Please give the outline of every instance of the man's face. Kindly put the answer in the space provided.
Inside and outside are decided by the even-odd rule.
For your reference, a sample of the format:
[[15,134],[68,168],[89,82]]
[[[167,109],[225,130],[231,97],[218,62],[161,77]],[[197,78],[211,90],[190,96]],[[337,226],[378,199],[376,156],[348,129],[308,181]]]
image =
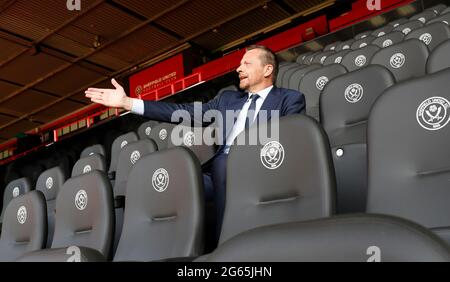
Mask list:
[[260,60],[261,50],[253,49],[254,50],[247,51],[243,57],[239,66],[236,71],[238,72],[240,81],[240,88],[243,90],[252,92],[266,80],[265,73],[265,68]]

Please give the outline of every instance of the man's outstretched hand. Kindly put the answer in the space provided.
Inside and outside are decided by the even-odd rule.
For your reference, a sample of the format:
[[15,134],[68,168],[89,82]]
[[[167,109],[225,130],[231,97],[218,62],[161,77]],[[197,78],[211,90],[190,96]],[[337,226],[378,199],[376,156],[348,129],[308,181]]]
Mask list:
[[124,108],[126,110],[131,110],[132,104],[132,100],[126,94],[122,86],[114,79],[110,80],[115,88],[115,89],[90,88],[85,91],[85,96],[91,99],[92,102],[97,103],[104,105],[108,107],[120,108]]

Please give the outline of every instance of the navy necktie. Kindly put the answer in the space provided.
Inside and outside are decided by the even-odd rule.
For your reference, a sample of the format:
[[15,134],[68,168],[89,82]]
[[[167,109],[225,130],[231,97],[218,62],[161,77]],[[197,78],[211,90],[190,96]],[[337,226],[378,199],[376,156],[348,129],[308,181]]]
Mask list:
[[251,99],[251,103],[248,109],[247,115],[245,123],[245,129],[248,129],[252,124],[255,118],[256,110],[256,102],[257,100],[260,96],[257,94],[252,94],[250,98]]

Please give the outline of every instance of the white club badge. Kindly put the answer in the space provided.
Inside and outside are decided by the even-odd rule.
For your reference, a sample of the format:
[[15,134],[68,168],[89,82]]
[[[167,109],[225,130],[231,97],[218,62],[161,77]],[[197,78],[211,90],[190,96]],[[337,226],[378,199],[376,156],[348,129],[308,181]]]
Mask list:
[[429,33],[425,33],[423,34],[418,38],[422,41],[427,45],[429,45],[432,41],[432,35]]
[[397,53],[393,55],[392,56],[390,59],[390,63],[391,67],[397,69],[401,68],[404,64],[406,60],[406,57],[401,53]]
[[50,190],[53,186],[53,179],[52,177],[48,177],[46,181],[46,188]]
[[183,142],[185,146],[190,147],[194,145],[195,141],[195,137],[194,132],[190,131],[188,132],[184,135]]
[[120,144],[121,149],[125,147],[127,144],[128,146],[128,141],[124,140],[123,142],[122,140],[121,146]]
[[347,101],[348,102],[353,104],[359,102],[363,96],[363,88],[360,84],[356,83],[355,83],[348,86],[345,91],[345,98]]
[[161,129],[163,130],[160,130],[159,134],[159,138],[162,140],[165,140],[167,137],[167,130],[165,129]]
[[18,209],[17,214],[17,219],[19,223],[23,225],[26,222],[27,218],[27,210],[25,206],[22,206]]
[[319,77],[316,82],[316,86],[318,90],[322,91],[325,86],[328,83],[329,79],[325,76],[321,76],[323,77]]
[[151,131],[151,127],[146,127],[145,130],[145,134],[148,136],[150,136]]
[[450,119],[450,102],[445,98],[436,96],[427,99],[422,102],[417,109],[416,114],[416,118],[418,122],[421,127],[427,130],[434,131],[439,130],[445,127],[449,123]]
[[154,173],[152,177],[152,185],[154,189],[158,192],[163,192],[167,189],[169,182],[169,175],[167,171],[163,168],[158,168]]
[[20,191],[19,187],[14,187],[13,191],[12,192],[13,198],[15,198],[19,196],[20,192]]
[[285,154],[284,148],[283,147],[279,142],[275,141],[270,141],[261,149],[260,154],[260,160],[264,167],[271,170],[279,168],[282,164],[284,160]]
[[136,150],[132,152],[130,158],[130,160],[133,165],[137,163],[136,162],[141,158],[141,155],[139,151]]
[[340,56],[336,58],[334,62],[335,63],[336,63],[338,64],[342,62],[342,56]]
[[88,201],[88,196],[85,190],[79,190],[76,195],[75,198],[75,205],[78,210],[83,211],[87,207]]
[[384,41],[382,45],[384,49],[385,48],[388,47],[392,45],[393,45],[393,41],[390,39],[388,39]]
[[88,173],[92,171],[92,167],[90,165],[86,165],[83,169],[83,174],[84,174]]
[[364,55],[361,55],[357,56],[355,60],[355,64],[357,67],[361,67],[365,65],[367,61],[366,57]]

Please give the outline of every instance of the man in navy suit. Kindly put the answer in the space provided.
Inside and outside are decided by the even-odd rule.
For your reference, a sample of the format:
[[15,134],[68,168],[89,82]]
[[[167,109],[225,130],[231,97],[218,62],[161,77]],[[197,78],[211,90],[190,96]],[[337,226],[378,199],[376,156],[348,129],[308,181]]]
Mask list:
[[[224,91],[221,96],[201,105],[201,113],[204,114],[209,111],[214,110],[222,115],[222,119],[226,120],[227,111],[237,111],[235,122],[227,127],[226,123],[222,126],[223,132],[221,145],[212,159],[203,167],[206,199],[214,199],[217,213],[216,217],[218,221],[217,225],[219,233],[223,215],[225,200],[226,162],[229,150],[239,133],[250,126],[258,117],[261,112],[265,112],[266,120],[270,120],[272,111],[278,111],[278,117],[294,114],[305,113],[305,100],[304,95],[297,91],[274,87],[274,84],[278,71],[278,63],[275,55],[268,47],[252,45],[248,47],[237,70],[239,75],[241,92],[235,91]],[[180,104],[151,101],[144,101],[127,97],[123,88],[113,78],[112,83],[116,89],[104,89],[90,88],[85,92],[87,97],[93,102],[102,104],[111,107],[123,108],[137,114],[141,114],[150,119],[167,122],[171,122],[173,113],[180,110],[187,111],[194,120],[194,104]]]

